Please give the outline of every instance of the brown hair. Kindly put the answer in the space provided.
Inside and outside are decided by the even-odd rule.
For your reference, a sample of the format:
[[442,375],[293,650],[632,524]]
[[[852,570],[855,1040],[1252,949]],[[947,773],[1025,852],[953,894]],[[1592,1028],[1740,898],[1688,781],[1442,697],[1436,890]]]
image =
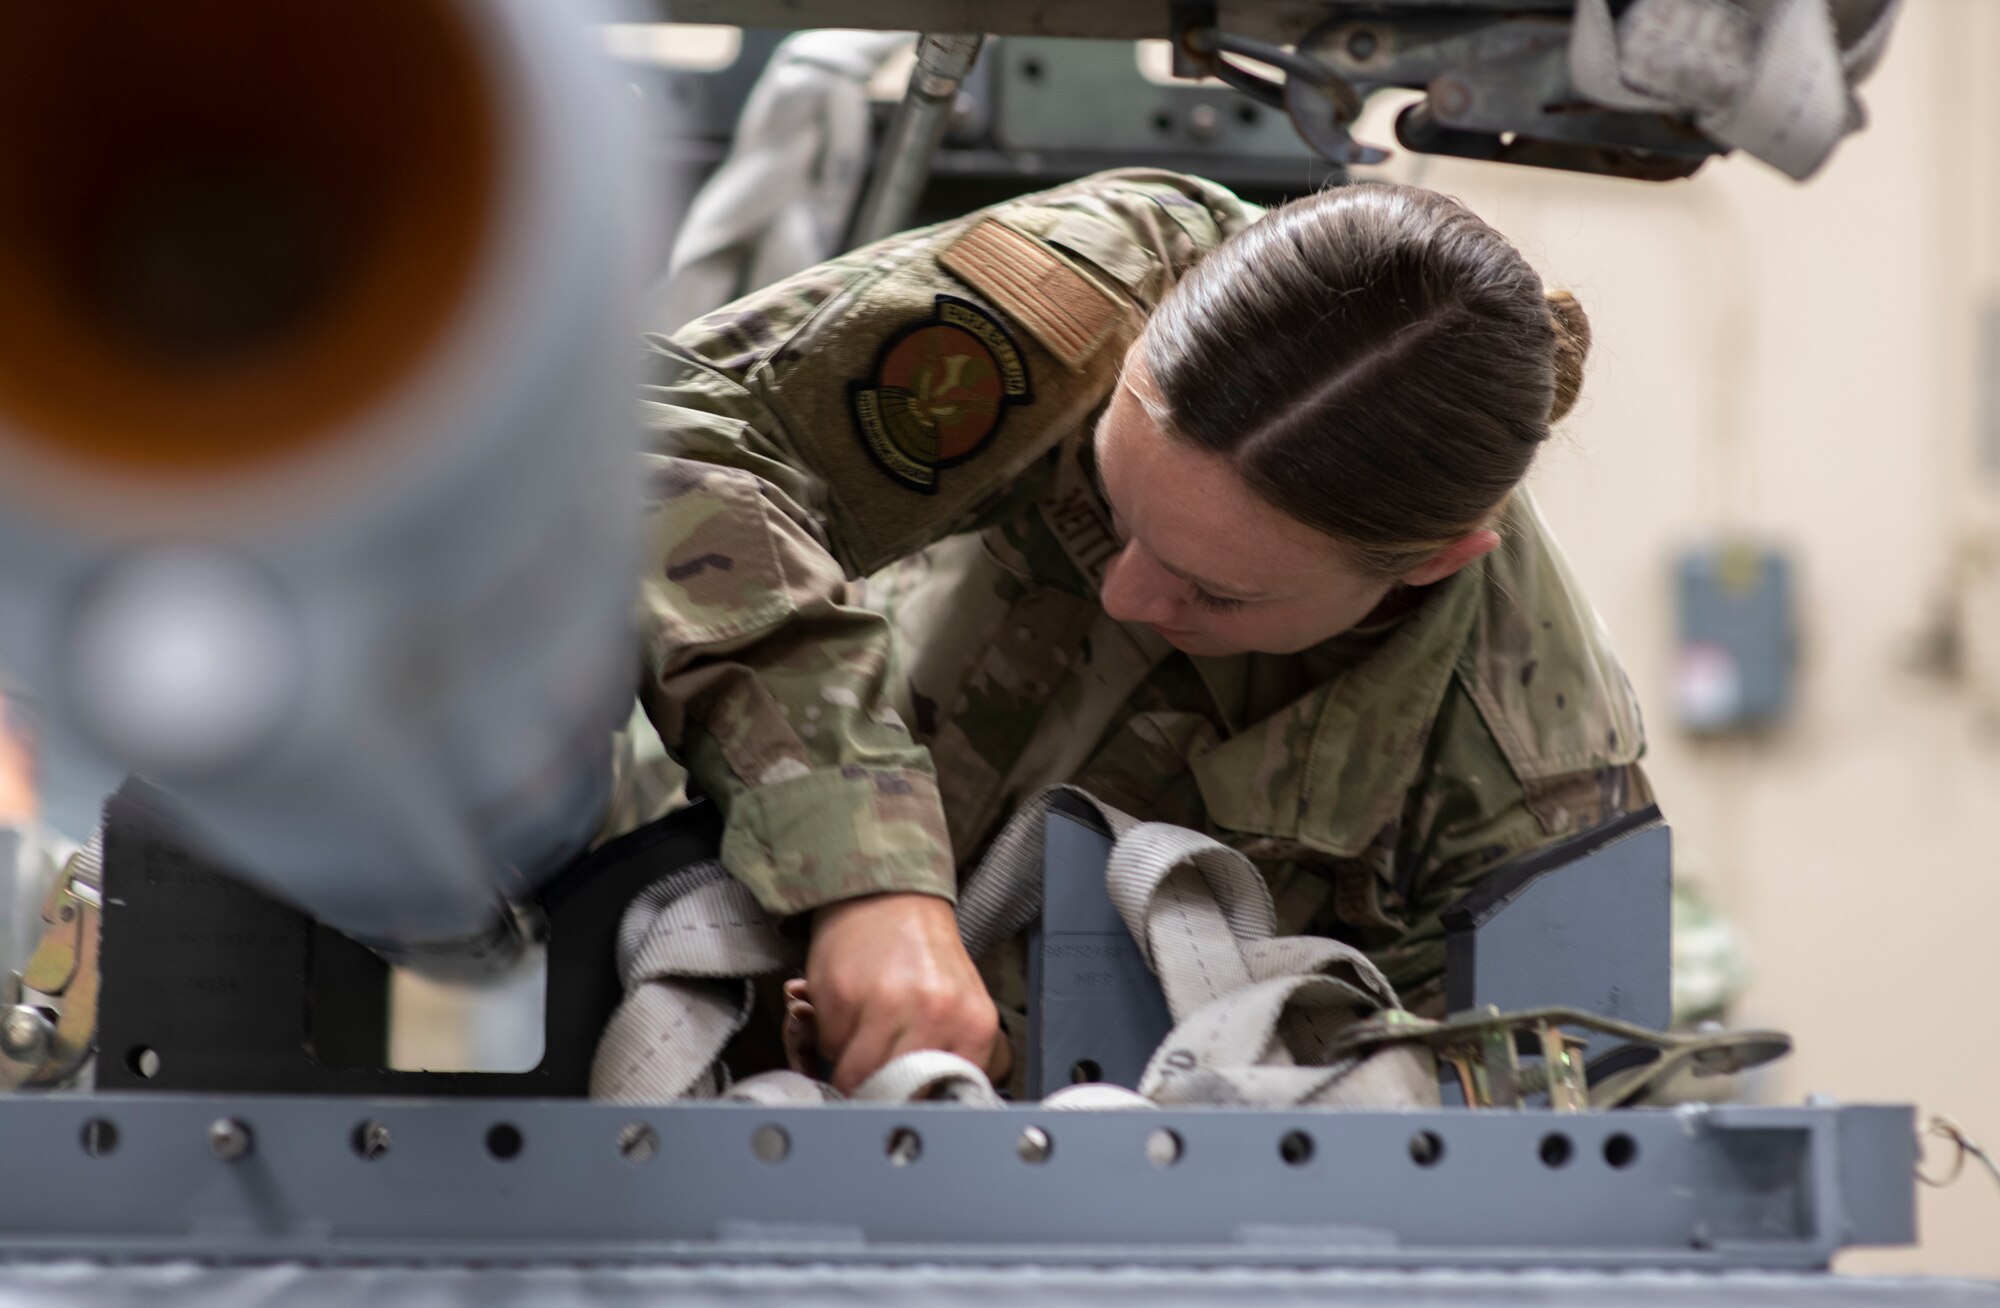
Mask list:
[[1459,202],[1416,187],[1370,183],[1333,188],[1279,208],[1222,244],[1167,296],[1147,326],[1138,351],[1152,382],[1154,419],[1175,436],[1227,458],[1253,489],[1279,509],[1343,543],[1372,574],[1394,577],[1492,517],[1530,468],[1538,446],[1576,402],[1591,334],[1582,307],[1566,292],[1550,292],[1516,249]]

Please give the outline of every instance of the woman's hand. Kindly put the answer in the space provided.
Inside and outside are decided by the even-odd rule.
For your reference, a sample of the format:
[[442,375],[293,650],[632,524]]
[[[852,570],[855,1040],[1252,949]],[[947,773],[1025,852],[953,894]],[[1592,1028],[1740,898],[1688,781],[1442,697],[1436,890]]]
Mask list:
[[940,897],[913,893],[888,893],[829,905],[816,911],[805,986],[792,1002],[809,1002],[809,1011],[800,1015],[816,1023],[819,1051],[833,1066],[832,1083],[848,1094],[893,1057],[912,1050],[939,1049],[955,1053],[990,1071],[1003,1054],[997,1010],[959,936],[952,906]]
[[35,815],[37,806],[33,767],[25,739],[13,730],[10,718],[11,710],[4,697],[0,697],[0,825],[25,823]]

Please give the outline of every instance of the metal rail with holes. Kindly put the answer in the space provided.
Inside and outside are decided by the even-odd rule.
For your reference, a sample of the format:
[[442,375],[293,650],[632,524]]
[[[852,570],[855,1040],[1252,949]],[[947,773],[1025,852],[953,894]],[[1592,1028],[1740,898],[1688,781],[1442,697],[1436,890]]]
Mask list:
[[230,1261],[574,1260],[1031,1262],[1040,1264],[1435,1265],[1823,1268],[1841,1247],[1913,1240],[1915,1136],[1909,1107],[1872,1106],[1547,1112],[1244,1110],[1084,1112],[927,1106],[787,1109],[702,1104],[643,1109],[566,1101],[436,1101],[145,1094],[0,1099],[7,1184],[0,1187],[0,1256],[190,1257]]

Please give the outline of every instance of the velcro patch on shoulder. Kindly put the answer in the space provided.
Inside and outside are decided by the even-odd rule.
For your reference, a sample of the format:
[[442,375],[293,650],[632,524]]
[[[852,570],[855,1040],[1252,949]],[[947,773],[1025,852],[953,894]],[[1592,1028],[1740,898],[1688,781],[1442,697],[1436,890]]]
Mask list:
[[992,300],[1053,355],[1073,371],[1080,371],[1116,331],[1125,310],[1114,297],[1045,245],[991,218],[976,224],[939,255],[941,265]]

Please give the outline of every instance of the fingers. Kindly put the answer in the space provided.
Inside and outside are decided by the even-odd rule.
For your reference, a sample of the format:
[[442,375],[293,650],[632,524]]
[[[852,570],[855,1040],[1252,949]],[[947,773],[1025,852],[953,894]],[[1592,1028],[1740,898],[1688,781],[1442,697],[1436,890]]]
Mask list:
[[851,1092],[895,1056],[917,1050],[947,1050],[983,1067],[993,1059],[999,1016],[970,957],[965,953],[949,903],[933,897],[911,894],[887,894],[828,906],[817,913],[804,986],[786,986],[788,1015],[816,1021],[819,1050],[834,1064],[833,1083],[839,1091]]
[[821,1049],[834,1064],[833,1085],[843,1093],[851,1093],[888,1062],[904,1054],[926,1050],[945,1050],[1003,1078],[1011,1066],[1011,1046],[999,1028],[998,1013],[982,990],[971,995],[958,994],[919,1006],[917,1021],[901,1017],[895,1007],[877,1006],[864,1017],[846,1045],[834,1050],[822,1039]]
[[785,984],[786,1013],[782,1033],[788,1068],[803,1075],[816,1076],[821,1072],[819,1027],[814,1009],[806,997],[806,987],[803,979],[795,979]]
[[990,1081],[999,1086],[1008,1080],[1013,1069],[1014,1059],[1012,1042],[1004,1027],[996,1030],[990,1053],[982,1065]]
[[[803,992],[813,997],[806,1001],[813,1014],[817,1051],[830,1063],[837,1062],[857,1034],[866,1007],[844,994],[838,986],[809,975]],[[788,1011],[792,1002],[788,998]]]
[[969,993],[961,992],[934,1000],[933,1005],[921,1010],[921,1020],[909,1024],[891,1041],[886,1061],[905,1053],[921,1050],[943,1050],[957,1055],[984,1069],[991,1062],[999,1029],[997,1010],[983,991]]
[[840,1054],[834,1066],[833,1085],[843,1094],[851,1094],[865,1081],[894,1057],[904,1036],[903,1030],[884,1023],[878,1027],[865,1023]]
[[[958,1039],[942,1039],[924,1035],[909,1027],[897,1028],[884,1040],[865,1028],[849,1045],[834,1068],[833,1085],[844,1094],[851,1094],[883,1067],[904,1054],[940,1049],[958,1055],[985,1071],[996,1058],[993,1040],[980,1041],[977,1036]],[[1011,1067],[1010,1050],[1003,1059]]]

